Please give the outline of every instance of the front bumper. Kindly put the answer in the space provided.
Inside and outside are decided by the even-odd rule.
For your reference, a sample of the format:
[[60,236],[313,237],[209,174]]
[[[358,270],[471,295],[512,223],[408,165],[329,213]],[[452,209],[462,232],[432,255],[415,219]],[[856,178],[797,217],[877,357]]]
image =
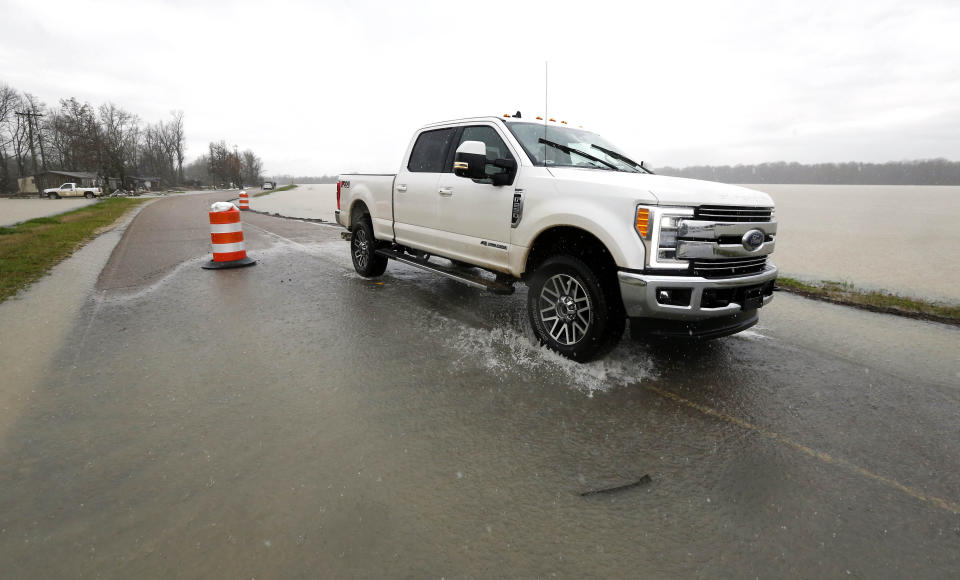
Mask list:
[[[710,278],[679,276],[652,275],[623,271],[618,272],[621,294],[627,316],[636,317],[681,320],[698,320],[735,315],[743,311],[766,305],[772,301],[772,281],[776,279],[779,270],[774,264],[768,264],[762,273],[732,278]],[[660,303],[657,298],[659,290],[666,290],[685,297],[689,291],[689,302],[681,305]],[[744,298],[744,291],[760,289],[763,293],[760,303],[751,308]],[[712,306],[705,299],[705,290],[710,295],[721,293],[730,299],[728,304]]]

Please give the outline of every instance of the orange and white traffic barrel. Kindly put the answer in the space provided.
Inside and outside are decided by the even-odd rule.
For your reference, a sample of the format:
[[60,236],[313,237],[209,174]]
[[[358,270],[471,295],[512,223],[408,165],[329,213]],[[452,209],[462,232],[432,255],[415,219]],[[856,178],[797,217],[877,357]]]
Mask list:
[[257,262],[248,257],[246,252],[239,209],[230,202],[215,202],[211,207],[209,214],[213,259],[201,266],[205,269],[214,269],[235,268],[253,265]]
[[248,195],[246,191],[240,191],[238,198],[239,204],[239,210],[249,210],[249,200]]

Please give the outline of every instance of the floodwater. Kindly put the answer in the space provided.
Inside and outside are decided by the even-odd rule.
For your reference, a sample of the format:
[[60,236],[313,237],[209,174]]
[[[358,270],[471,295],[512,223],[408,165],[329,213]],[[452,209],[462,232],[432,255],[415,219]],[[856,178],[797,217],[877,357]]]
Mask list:
[[[511,297],[494,296],[394,263],[378,281],[358,278],[334,227],[245,214],[245,233],[256,267],[213,272],[200,269],[202,254],[158,275],[144,270],[141,284],[107,284],[81,313],[42,381],[28,386],[34,393],[3,434],[0,450],[0,565],[10,577],[598,577],[949,577],[960,565],[960,462],[955,434],[960,405],[956,328],[862,312],[781,295],[761,314],[761,325],[742,335],[701,345],[660,347],[626,340],[605,360],[579,366],[534,345],[523,318],[524,290]],[[115,259],[118,270],[167,244],[153,236],[148,247],[133,237]],[[584,492],[632,484],[646,475],[650,481],[621,491],[584,496]]]
[[761,185],[745,185],[769,193],[776,201],[776,214],[779,224],[776,249],[773,260],[785,275],[811,280],[828,280],[852,282],[858,287],[889,290],[901,294],[960,303],[960,186]]
[[280,191],[257,197],[252,197],[250,201],[251,209],[267,213],[274,213],[287,217],[314,219],[321,219],[328,222],[335,222],[334,215],[336,208],[336,184],[301,184],[292,190]]
[[[885,289],[904,295],[960,303],[960,190],[960,186],[859,186],[837,185],[762,185],[745,185],[769,193],[776,202],[779,227],[776,250],[772,258],[785,275],[811,281],[825,280],[844,281],[866,289]],[[256,210],[291,217],[332,220],[336,208],[335,185],[301,185],[294,189],[251,199],[251,207]]]

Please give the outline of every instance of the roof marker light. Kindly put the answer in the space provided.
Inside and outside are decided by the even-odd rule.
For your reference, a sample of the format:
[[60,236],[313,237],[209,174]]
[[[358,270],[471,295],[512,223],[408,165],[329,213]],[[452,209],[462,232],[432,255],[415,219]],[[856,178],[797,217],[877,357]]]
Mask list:
[[537,115],[536,120],[543,120],[543,117],[538,116]]
[[510,114],[504,114],[503,117],[508,118],[512,117],[511,116]]
[[556,122],[556,119],[554,118],[550,118],[549,121],[552,122]]

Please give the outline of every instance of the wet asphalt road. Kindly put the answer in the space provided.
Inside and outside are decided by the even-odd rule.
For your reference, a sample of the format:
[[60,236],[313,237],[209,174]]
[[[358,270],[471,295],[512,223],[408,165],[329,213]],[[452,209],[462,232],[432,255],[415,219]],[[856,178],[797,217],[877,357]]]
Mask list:
[[[4,577],[256,577],[776,577],[955,578],[960,562],[960,333],[956,328],[851,310],[779,294],[752,332],[694,347],[656,347],[626,340],[604,361],[578,366],[533,346],[523,315],[524,289],[511,298],[490,295],[393,263],[379,281],[355,276],[339,228],[245,213],[247,246],[258,266],[232,271],[202,271],[209,250],[205,207],[216,195],[161,200],[144,209],[129,228],[41,382],[17,387],[34,393],[0,440],[0,566]],[[613,493],[581,496],[584,491],[631,483],[647,473],[651,483]]]

